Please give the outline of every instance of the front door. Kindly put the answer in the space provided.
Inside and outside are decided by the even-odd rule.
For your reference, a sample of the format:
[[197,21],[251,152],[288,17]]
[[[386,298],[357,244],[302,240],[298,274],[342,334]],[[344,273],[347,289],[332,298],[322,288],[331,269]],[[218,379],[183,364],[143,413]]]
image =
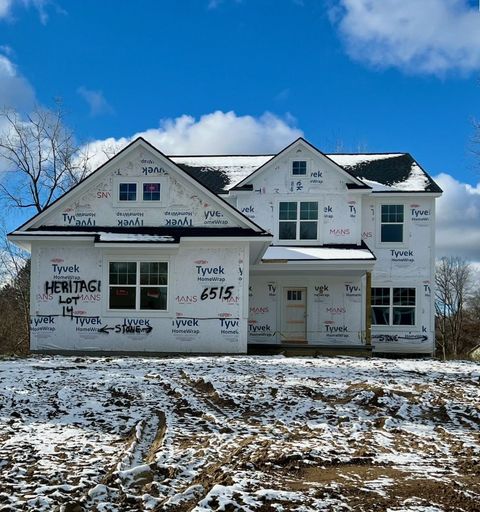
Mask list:
[[283,317],[282,336],[281,340],[285,343],[306,343],[306,288],[299,288],[284,288],[284,308]]

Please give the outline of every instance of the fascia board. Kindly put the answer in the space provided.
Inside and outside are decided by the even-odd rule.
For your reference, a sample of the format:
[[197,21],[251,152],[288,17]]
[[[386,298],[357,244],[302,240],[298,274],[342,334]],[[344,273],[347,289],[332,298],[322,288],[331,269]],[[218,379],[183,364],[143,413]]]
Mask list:
[[348,270],[348,268],[356,269],[363,268],[367,270],[371,269],[375,266],[376,260],[372,260],[333,260],[329,261],[327,260],[305,261],[297,260],[293,261],[291,260],[280,263],[275,260],[270,263],[267,261],[262,261],[262,263],[251,268],[257,269],[290,270],[294,270],[295,268],[302,269],[316,267],[320,270],[324,267],[328,267],[330,269]]
[[213,242],[233,242],[237,241],[244,242],[254,242],[265,241],[270,244],[273,238],[273,235],[267,235],[269,236],[247,237],[249,236],[244,237],[240,236],[236,237],[229,236],[207,237],[181,237],[181,242],[187,242],[191,243],[198,242],[206,242],[204,241]]
[[100,248],[110,248],[133,249],[137,249],[141,248],[143,250],[160,250],[178,249],[180,246],[180,244],[174,244],[170,243],[166,244],[147,242],[136,243],[134,242],[96,242],[93,247]]
[[377,192],[373,191],[371,196],[378,197],[390,197],[398,195],[400,197],[404,198],[409,195],[413,198],[419,197],[423,197],[438,198],[442,196],[442,193],[437,192],[409,191],[393,191],[389,192],[385,191]]

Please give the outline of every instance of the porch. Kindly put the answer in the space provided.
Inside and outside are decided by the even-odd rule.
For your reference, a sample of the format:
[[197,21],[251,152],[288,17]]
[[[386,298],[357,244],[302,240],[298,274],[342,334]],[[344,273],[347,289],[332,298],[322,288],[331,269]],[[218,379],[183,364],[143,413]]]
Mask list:
[[267,250],[260,263],[250,268],[248,337],[248,353],[286,353],[311,355],[352,354],[371,355],[371,273],[375,260],[373,254],[363,242],[361,246],[286,247],[272,246]]

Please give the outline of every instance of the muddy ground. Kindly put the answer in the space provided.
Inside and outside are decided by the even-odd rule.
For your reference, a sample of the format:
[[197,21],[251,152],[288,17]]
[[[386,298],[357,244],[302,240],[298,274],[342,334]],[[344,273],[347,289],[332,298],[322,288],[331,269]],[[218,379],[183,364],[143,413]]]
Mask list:
[[170,511],[423,511],[480,511],[480,366],[476,363],[342,358],[224,357],[169,358],[161,359],[34,357],[0,361],[0,510],[127,511],[147,510]]

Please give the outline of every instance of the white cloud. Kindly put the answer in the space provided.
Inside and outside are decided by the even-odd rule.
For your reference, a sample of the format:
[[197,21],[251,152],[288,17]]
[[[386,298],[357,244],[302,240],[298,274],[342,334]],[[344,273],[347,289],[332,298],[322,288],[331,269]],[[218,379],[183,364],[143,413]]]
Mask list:
[[228,112],[218,111],[201,116],[198,120],[191,116],[183,115],[174,119],[161,119],[159,127],[139,132],[131,136],[118,139],[111,138],[92,142],[88,146],[89,154],[94,155],[91,162],[92,168],[96,168],[107,160],[107,156],[117,152],[131,141],[140,136],[144,138],[164,153],[168,155],[195,154],[207,154],[266,153],[275,152],[281,149],[304,133],[294,126],[294,122],[292,118],[283,119],[271,113],[266,113],[259,117],[247,116],[239,116],[232,111]]
[[5,18],[9,16],[13,0],[0,0],[0,19]]
[[14,6],[19,5],[28,8],[32,7],[37,10],[41,23],[45,25],[48,21],[48,15],[47,8],[51,7],[55,8],[56,12],[65,14],[65,11],[55,4],[54,0],[0,0],[0,19],[12,19],[12,13]]
[[443,190],[443,196],[437,200],[437,233],[436,237],[437,257],[448,256],[460,256],[468,260],[480,261],[480,182],[475,186],[461,182],[449,175],[443,173],[433,178]]
[[328,0],[332,6],[330,13],[344,40],[348,54],[355,59],[376,67],[395,67],[413,73],[443,74],[449,71],[469,72],[480,69],[480,13],[478,7],[467,0]]
[[35,100],[35,92],[30,84],[18,71],[15,65],[7,56],[0,53],[0,109],[5,108],[14,108],[20,110],[28,109],[32,107]]
[[113,113],[113,109],[107,101],[104,96],[102,91],[98,90],[90,90],[83,86],[82,86],[77,89],[78,94],[86,101],[89,107],[91,116],[94,117],[105,114],[109,114]]
[[[7,109],[13,109],[19,112],[25,113],[30,111],[33,107],[35,103],[35,92],[29,81],[19,73],[15,64],[5,55],[0,52],[0,110]],[[4,119],[0,117],[0,133],[8,132],[11,129],[8,122]],[[2,172],[9,168],[6,160],[0,159],[0,180],[2,177]]]

